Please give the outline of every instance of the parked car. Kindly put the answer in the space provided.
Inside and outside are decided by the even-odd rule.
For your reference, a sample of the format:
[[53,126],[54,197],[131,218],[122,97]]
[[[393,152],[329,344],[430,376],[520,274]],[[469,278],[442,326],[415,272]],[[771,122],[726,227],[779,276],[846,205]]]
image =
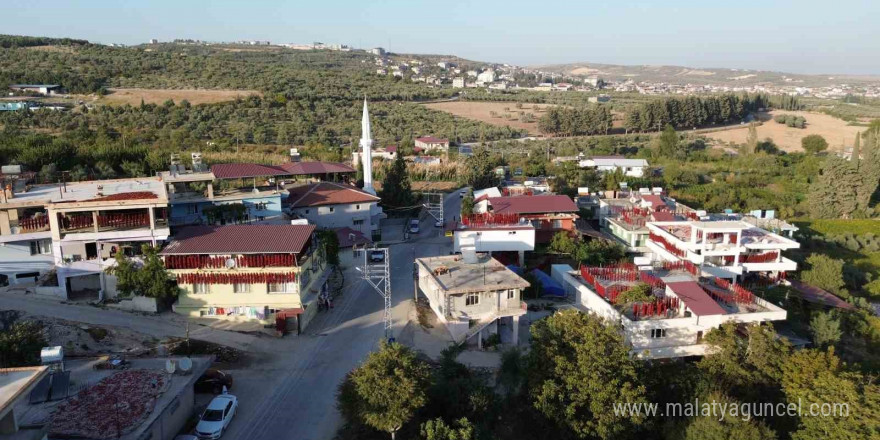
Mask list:
[[417,219],[413,219],[410,221],[409,228],[409,232],[412,234],[418,234],[420,231],[419,220]]
[[379,263],[383,262],[385,258],[385,254],[383,251],[377,250],[373,250],[369,252],[369,261],[375,263]]
[[444,222],[441,220],[436,220],[434,226],[439,228],[444,226]]
[[232,388],[233,378],[231,374],[215,369],[208,369],[196,382],[194,386],[195,392],[200,393],[206,393],[221,394],[225,386],[227,390]]
[[235,414],[237,409],[238,403],[236,396],[229,394],[221,394],[213,399],[202,414],[195,430],[196,436],[202,440],[215,440],[221,438]]
[[462,198],[462,199],[468,195],[468,190],[467,188],[462,190],[459,193],[459,197]]

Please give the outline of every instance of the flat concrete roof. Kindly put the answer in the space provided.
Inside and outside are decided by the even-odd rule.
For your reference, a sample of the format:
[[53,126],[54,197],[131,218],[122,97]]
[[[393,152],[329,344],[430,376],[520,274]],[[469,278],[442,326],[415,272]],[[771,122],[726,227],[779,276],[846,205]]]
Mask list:
[[[158,178],[139,178],[135,179],[124,179],[66,183],[66,189],[62,190],[62,184],[33,185],[25,192],[16,192],[13,198],[5,200],[5,204],[11,205],[19,203],[28,204],[43,204],[92,201],[100,201],[95,199],[126,193],[151,193],[155,195],[154,200],[159,201],[167,200],[167,194],[164,183]],[[101,186],[101,196],[98,195],[98,186]],[[115,203],[124,200],[119,199],[108,203]]]
[[44,366],[36,366],[32,367],[23,367],[0,369],[0,419],[13,408],[17,399],[30,391],[31,387],[46,375],[48,371],[48,367]]
[[[443,289],[446,294],[456,294],[474,292],[496,291],[510,289],[523,289],[529,286],[528,282],[493,258],[488,256],[478,256],[478,263],[465,263],[461,255],[446,256],[416,259],[420,265],[424,266],[439,286]],[[445,268],[449,272],[439,274]]]

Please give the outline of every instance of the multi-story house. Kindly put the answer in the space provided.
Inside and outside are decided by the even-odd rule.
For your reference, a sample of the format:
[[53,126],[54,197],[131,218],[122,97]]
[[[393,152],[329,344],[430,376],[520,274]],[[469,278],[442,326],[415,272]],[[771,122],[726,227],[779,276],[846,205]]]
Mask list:
[[317,299],[324,286],[326,264],[322,248],[315,237],[315,225],[229,225],[225,226],[185,226],[161,252],[166,267],[176,278],[181,292],[172,310],[184,315],[235,320],[256,320],[267,324],[280,322],[281,327],[289,317],[297,320],[289,329],[303,330],[317,311]]
[[307,219],[310,223],[322,228],[334,229],[347,227],[360,232],[369,237],[374,237],[380,234],[379,226],[383,213],[378,203],[381,199],[352,185],[332,182],[320,182],[318,183],[291,188],[288,196],[285,200],[285,212],[293,218]]
[[442,138],[438,138],[431,136],[423,136],[415,139],[414,144],[416,148],[426,152],[435,151],[440,151],[444,153],[448,153],[450,143],[448,139]]
[[486,252],[497,257],[498,254],[515,253],[520,266],[524,266],[524,255],[526,251],[533,251],[535,246],[535,228],[531,222],[513,214],[505,214],[495,215],[487,213],[462,216],[461,221],[457,223],[454,232],[454,252],[460,252],[467,248],[473,248],[478,252]]
[[628,159],[621,156],[595,156],[580,161],[579,166],[582,168],[593,168],[600,172],[613,172],[617,170],[621,170],[625,176],[634,177],[641,177],[645,176],[648,166],[648,162],[644,159]]
[[57,296],[68,297],[72,294],[84,294],[98,297],[115,295],[115,278],[104,274],[105,269],[113,265],[115,255],[120,252],[129,255],[138,255],[143,244],[155,245],[169,237],[168,200],[164,184],[159,178],[140,178],[44,185],[31,185],[20,179],[6,188],[0,209],[0,272],[8,283],[34,282],[38,277],[54,268],[57,276]]
[[[622,331],[633,355],[645,359],[671,358],[704,355],[707,349],[704,338],[709,331],[727,322],[748,323],[786,320],[786,311],[756,296],[746,289],[721,278],[699,278],[700,268],[686,261],[658,264],[651,271],[640,270],[632,264],[609,267],[582,267],[577,272],[567,265],[553,265],[553,277],[563,285],[567,295],[572,298],[577,308],[585,312],[591,312],[607,320]],[[621,294],[642,282],[651,286],[651,298],[641,301],[628,301]]]
[[547,243],[551,241],[554,234],[560,231],[567,231],[572,234],[576,234],[577,207],[572,199],[563,195],[539,195],[531,196],[493,197],[488,199],[489,212],[494,215],[513,215],[531,223],[535,229],[535,239],[537,243]]
[[651,222],[693,219],[697,218],[696,211],[684,205],[662,195],[662,188],[655,188],[655,192],[640,192],[612,193],[610,197],[598,198],[598,217],[601,230],[626,247],[627,252],[641,254],[650,252],[646,245],[649,235],[647,224]]
[[417,259],[418,271],[418,287],[427,298],[432,309],[440,322],[444,324],[456,343],[469,343],[476,335],[476,345],[482,349],[483,337],[499,332],[499,324],[511,327],[510,339],[502,338],[503,343],[519,344],[519,317],[526,313],[525,303],[521,301],[521,291],[528,287],[529,283],[488,255],[476,253],[473,248],[465,248],[461,255],[445,256]]
[[198,166],[194,171],[173,166],[171,171],[162,173],[161,177],[167,186],[170,199],[172,225],[219,224],[261,221],[281,218],[283,211],[282,200],[288,196],[287,187],[297,180],[345,180],[357,171],[346,164],[319,162],[291,162],[280,165],[268,165],[244,163],[220,164],[214,165],[208,170]]
[[781,255],[783,251],[801,247],[798,242],[770,232],[740,220],[725,220],[713,221],[691,220],[689,221],[673,221],[648,223],[649,235],[646,245],[653,255],[655,260],[672,262],[687,261],[699,267],[704,275],[742,281],[760,277],[764,280],[777,280],[785,277],[785,272],[797,270],[797,263]]

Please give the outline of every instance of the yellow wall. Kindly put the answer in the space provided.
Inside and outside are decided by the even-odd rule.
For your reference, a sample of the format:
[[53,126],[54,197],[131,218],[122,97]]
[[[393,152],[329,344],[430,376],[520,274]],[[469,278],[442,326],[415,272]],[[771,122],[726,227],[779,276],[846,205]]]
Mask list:
[[[299,267],[243,268],[236,269],[234,273],[285,273],[294,272],[298,274],[294,293],[268,293],[268,286],[264,283],[251,284],[250,293],[234,293],[233,284],[209,284],[209,293],[201,294],[193,293],[193,284],[178,284],[181,290],[174,310],[178,313],[191,316],[202,316],[201,312],[213,307],[229,308],[234,307],[254,307],[260,309],[267,307],[271,309],[303,308],[300,292],[306,292],[306,297],[310,297],[310,290],[321,288],[315,282],[322,279],[322,273],[326,268],[326,264],[320,264],[318,270],[310,274],[307,287],[299,285],[302,280],[300,273],[311,264]],[[230,273],[229,269],[196,269],[176,270],[172,269],[168,271],[175,275],[193,273]],[[229,316],[230,319],[241,320],[254,319],[243,316]]]

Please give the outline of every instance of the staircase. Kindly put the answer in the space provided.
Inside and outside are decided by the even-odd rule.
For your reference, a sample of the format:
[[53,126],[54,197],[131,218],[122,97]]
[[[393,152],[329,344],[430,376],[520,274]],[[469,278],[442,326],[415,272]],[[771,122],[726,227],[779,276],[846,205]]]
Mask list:
[[480,319],[475,325],[471,326],[461,339],[455,342],[459,344],[463,343],[478,333],[498,318],[496,313],[493,313]]

